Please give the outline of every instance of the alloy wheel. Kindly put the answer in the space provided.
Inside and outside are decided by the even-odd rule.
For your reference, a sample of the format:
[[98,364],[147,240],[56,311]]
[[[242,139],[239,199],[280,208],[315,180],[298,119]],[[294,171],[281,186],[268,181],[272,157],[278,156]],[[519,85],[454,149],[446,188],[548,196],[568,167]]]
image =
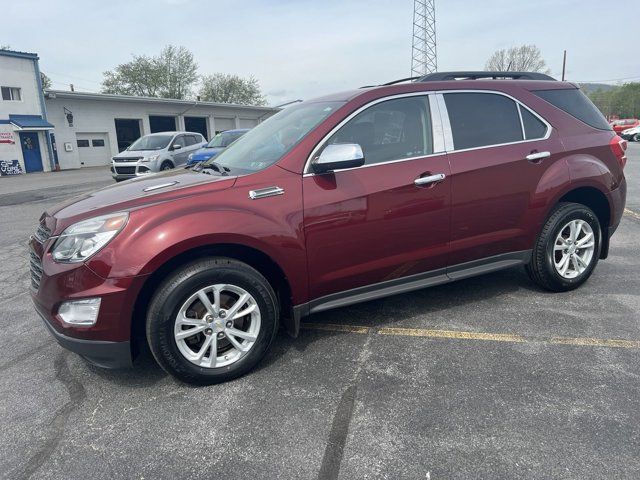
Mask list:
[[586,271],[593,259],[595,248],[595,238],[593,230],[589,223],[580,219],[575,219],[567,223],[559,232],[554,243],[554,265],[558,274],[565,278],[571,279],[579,276]]
[[259,306],[253,296],[241,287],[228,284],[214,284],[201,289],[192,295],[184,302],[177,315],[174,327],[174,339],[181,354],[190,362],[203,368],[218,368],[227,366],[237,362],[249,352],[257,340],[260,331],[261,319]]

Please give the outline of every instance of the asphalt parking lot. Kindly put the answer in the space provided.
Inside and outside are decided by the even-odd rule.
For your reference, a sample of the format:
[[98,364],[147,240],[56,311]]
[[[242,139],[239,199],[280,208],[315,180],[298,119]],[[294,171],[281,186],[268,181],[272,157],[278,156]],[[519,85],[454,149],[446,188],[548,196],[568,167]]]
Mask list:
[[148,353],[142,356],[133,370],[109,371],[96,368],[58,346],[34,312],[29,298],[26,242],[43,210],[74,194],[113,183],[106,168],[0,179],[0,478],[255,478],[412,478],[451,479],[490,478],[640,478],[640,168],[640,144],[630,144],[626,171],[629,187],[628,209],[612,242],[610,258],[600,263],[590,281],[578,291],[553,295],[535,288],[520,268],[319,314],[309,318],[297,340],[280,334],[271,353],[256,371],[236,381],[200,389],[177,383],[156,365]]

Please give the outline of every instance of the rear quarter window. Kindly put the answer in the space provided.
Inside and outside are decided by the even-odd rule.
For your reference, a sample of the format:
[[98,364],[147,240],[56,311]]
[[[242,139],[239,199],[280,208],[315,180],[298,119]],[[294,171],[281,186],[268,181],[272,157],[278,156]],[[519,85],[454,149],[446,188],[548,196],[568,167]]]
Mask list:
[[588,125],[594,128],[602,130],[611,130],[611,127],[602,114],[583,92],[578,89],[573,88],[569,89],[540,90],[531,92],[539,97]]

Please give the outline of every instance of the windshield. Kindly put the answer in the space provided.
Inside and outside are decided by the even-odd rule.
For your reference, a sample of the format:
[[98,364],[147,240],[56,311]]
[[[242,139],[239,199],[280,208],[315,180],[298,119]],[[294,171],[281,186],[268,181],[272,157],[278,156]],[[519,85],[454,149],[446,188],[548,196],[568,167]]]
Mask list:
[[149,136],[144,136],[135,141],[128,149],[130,151],[157,150],[165,149],[173,137],[172,135],[147,135]]
[[204,167],[213,163],[226,167],[234,174],[250,173],[264,169],[278,161],[300,141],[304,136],[329,115],[339,108],[344,102],[316,102],[312,103],[303,103],[284,109],[245,134],[230,147],[203,164]]
[[226,147],[230,145],[234,141],[243,135],[246,132],[221,132],[214,137],[207,145],[207,148],[220,147]]

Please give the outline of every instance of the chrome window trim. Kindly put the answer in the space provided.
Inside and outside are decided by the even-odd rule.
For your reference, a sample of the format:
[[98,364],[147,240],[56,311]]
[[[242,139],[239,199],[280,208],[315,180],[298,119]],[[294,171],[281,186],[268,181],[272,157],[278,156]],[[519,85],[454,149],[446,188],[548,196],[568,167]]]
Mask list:
[[526,140],[526,134],[524,126],[523,119],[521,111],[522,106],[521,108],[520,104],[517,104],[517,109],[521,127],[521,129],[523,140]]
[[[419,96],[427,96],[431,105],[431,100],[430,96],[437,92],[431,91],[422,91],[418,92],[411,92],[378,98],[360,107],[345,118],[332,129],[315,145],[307,159],[303,171],[303,176],[312,176],[316,174],[311,171],[311,162],[321,147],[332,135],[354,117],[363,111],[377,104],[382,102],[401,98]],[[356,167],[349,169],[338,170],[343,171],[369,167],[377,165],[383,165],[389,163],[395,163],[401,161],[407,161],[419,158],[423,158],[429,156],[445,154],[443,150],[441,152],[403,159],[394,160]],[[434,138],[434,118],[431,119],[432,131],[432,138]],[[365,159],[366,162],[366,154]]]
[[433,153],[444,153],[446,149],[445,135],[442,117],[437,100],[437,96],[433,93],[428,95],[431,119],[433,143]]
[[[516,98],[506,93],[493,90],[484,90],[463,89],[459,90],[443,90],[436,93],[443,98],[442,103],[444,103],[444,95],[451,93],[479,93],[499,95],[506,97],[515,102],[518,107],[527,109],[530,113],[540,120],[547,128],[545,136],[533,139],[527,139],[497,144],[486,145],[462,149],[455,149],[455,145],[452,137],[452,149],[447,151],[447,153],[452,153],[463,152],[496,147],[547,140],[551,136],[552,126],[540,115],[534,110],[529,107]],[[524,130],[524,126],[519,111],[521,126]]]
[[[338,172],[373,167],[382,165],[438,156],[447,153],[456,153],[509,145],[547,140],[551,135],[553,127],[538,113],[516,98],[506,93],[497,90],[475,89],[454,89],[446,90],[412,92],[382,97],[365,104],[350,114],[332,129],[315,145],[307,159],[303,171],[303,177],[313,176],[317,175],[311,169],[311,161],[324,143],[338,130],[354,117],[364,110],[381,102],[401,98],[417,96],[428,96],[431,116],[432,134],[434,142],[434,153],[425,155],[381,162],[337,171]],[[498,144],[495,144],[456,150],[453,140],[453,136],[444,96],[449,93],[481,93],[505,96],[515,102],[517,106],[524,138],[523,140]],[[547,128],[545,136],[533,139],[526,139],[524,132],[524,127],[519,108],[524,108],[545,124]],[[441,129],[444,139],[444,151],[436,151],[436,133]],[[432,104],[437,104],[438,116],[434,117]]]

